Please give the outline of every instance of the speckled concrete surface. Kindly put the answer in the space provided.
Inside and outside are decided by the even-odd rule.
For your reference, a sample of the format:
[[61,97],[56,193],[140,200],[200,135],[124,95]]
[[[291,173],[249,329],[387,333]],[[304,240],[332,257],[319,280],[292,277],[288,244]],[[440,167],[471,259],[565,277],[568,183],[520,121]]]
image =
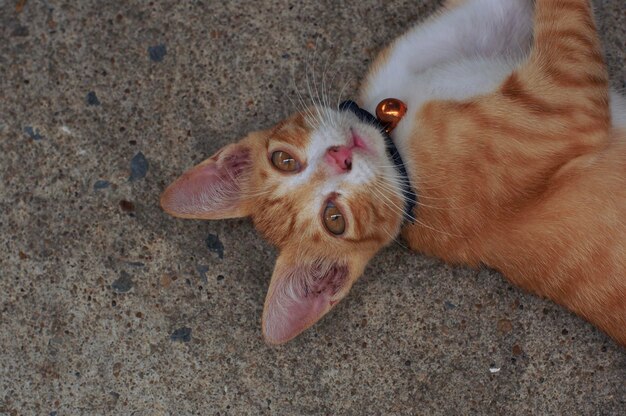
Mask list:
[[[305,68],[313,68],[318,82],[324,72],[335,97],[344,84],[349,96],[378,48],[436,8],[436,1],[399,0],[334,2],[256,1],[17,1],[0,0],[0,307],[0,415],[148,415],[499,414],[557,414],[618,415],[626,409],[626,352],[602,333],[557,306],[511,287],[495,272],[452,268],[433,259],[409,253],[397,244],[378,255],[347,299],[319,324],[286,346],[271,349],[262,342],[260,328],[262,305],[276,253],[254,231],[247,220],[212,222],[169,219],[158,207],[158,195],[178,173],[249,130],[268,126],[290,112],[298,98],[294,84],[303,92]],[[615,86],[625,87],[626,14],[622,0],[597,1],[599,21]]]

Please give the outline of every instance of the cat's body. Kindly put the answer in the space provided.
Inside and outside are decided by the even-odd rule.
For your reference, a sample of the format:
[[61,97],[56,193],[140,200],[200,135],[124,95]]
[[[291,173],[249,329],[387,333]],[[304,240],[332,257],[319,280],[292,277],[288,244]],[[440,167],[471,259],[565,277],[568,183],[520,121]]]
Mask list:
[[[580,51],[560,51],[558,45],[545,47],[546,59],[566,72],[561,77],[584,78],[589,72],[605,86],[596,90],[592,81],[569,85],[540,72],[536,64],[538,50],[529,60],[519,52],[530,46],[530,25],[531,3],[524,0],[477,0],[464,3],[442,18],[434,19],[398,40],[386,54],[386,62],[378,62],[361,92],[363,105],[373,113],[379,101],[389,96],[404,100],[415,111],[401,121],[394,133],[394,141],[407,161],[411,180],[423,203],[416,208],[416,224],[405,226],[402,233],[412,249],[443,258],[448,261],[476,266],[482,263],[499,270],[514,284],[552,299],[583,316],[613,335],[620,342],[626,345],[626,126],[623,99],[614,93],[611,97],[613,116],[609,125],[604,99],[607,92],[604,66],[598,62],[593,68],[575,68],[578,52],[584,60],[591,35],[580,30],[580,9],[564,13],[561,24],[574,31],[565,40]],[[450,45],[446,28],[469,44],[459,53],[458,44]],[[432,67],[422,67],[424,54],[437,60]],[[470,43],[480,36],[491,41],[475,45]],[[496,24],[488,12],[501,13]],[[413,55],[402,49],[420,51]],[[549,87],[562,90],[555,95]]]
[[[419,199],[411,221],[402,225],[402,178],[388,159],[379,133],[347,114],[323,107],[295,116],[271,130],[256,133],[221,152],[183,176],[164,195],[162,202],[167,211],[182,217],[213,218],[250,215],[258,229],[281,250],[265,305],[263,330],[269,343],[285,342],[315,322],[344,297],[374,253],[401,232],[411,248],[452,262],[496,268],[515,284],[564,305],[594,323],[626,346],[626,103],[614,93],[609,107],[608,78],[586,0],[537,0],[534,23],[531,0],[470,0],[448,2],[451,10],[433,18],[404,35],[380,54],[360,92],[360,104],[372,113],[383,98],[393,97],[405,102],[409,110],[392,134]],[[252,155],[263,154],[258,162]]]

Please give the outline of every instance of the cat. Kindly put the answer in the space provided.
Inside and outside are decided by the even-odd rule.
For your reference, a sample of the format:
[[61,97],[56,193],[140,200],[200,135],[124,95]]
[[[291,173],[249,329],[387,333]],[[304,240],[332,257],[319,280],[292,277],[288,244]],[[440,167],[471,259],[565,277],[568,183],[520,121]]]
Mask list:
[[[217,219],[250,216],[256,228],[280,250],[266,297],[262,319],[263,337],[270,344],[285,343],[315,323],[346,295],[375,253],[401,235],[412,250],[438,257],[450,263],[495,268],[517,286],[561,304],[598,326],[621,344],[626,346],[626,100],[609,90],[608,77],[588,0],[448,0],[441,11],[394,41],[376,58],[359,92],[358,105],[351,102],[338,109],[317,105],[295,114],[270,129],[249,134],[188,171],[166,189],[160,202],[167,213],[182,218]],[[388,97],[405,103],[407,111],[389,135],[398,152],[393,159],[380,124],[367,118]]]

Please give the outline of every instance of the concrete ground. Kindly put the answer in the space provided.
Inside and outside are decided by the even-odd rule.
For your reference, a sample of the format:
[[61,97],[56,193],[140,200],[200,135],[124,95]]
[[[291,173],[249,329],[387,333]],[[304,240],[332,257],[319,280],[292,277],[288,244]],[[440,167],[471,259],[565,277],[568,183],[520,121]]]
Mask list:
[[[378,48],[437,8],[438,0],[336,1],[256,1],[108,1],[0,0],[0,415],[188,415],[541,414],[619,415],[626,409],[626,351],[590,325],[557,306],[510,286],[498,273],[451,267],[394,245],[378,255],[345,301],[313,328],[283,347],[271,348],[262,343],[260,328],[262,306],[276,252],[255,233],[248,220],[208,222],[176,220],[165,215],[158,206],[159,193],[182,171],[252,129],[269,126],[293,110],[298,91],[304,92],[306,67],[318,83],[324,76],[334,99],[343,85],[350,97]],[[623,0],[596,0],[599,23],[615,87],[626,86],[626,17]]]

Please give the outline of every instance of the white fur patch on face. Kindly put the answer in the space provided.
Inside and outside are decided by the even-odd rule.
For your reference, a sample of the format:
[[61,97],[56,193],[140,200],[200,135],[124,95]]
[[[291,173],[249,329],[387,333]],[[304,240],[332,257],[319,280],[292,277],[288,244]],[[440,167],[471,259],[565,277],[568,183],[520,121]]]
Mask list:
[[[312,195],[313,199],[311,206],[312,214],[317,215],[319,208],[331,194],[337,194],[349,197],[351,192],[361,186],[365,186],[382,177],[393,183],[397,182],[397,171],[387,153],[384,139],[378,128],[359,120],[352,112],[323,108],[313,113],[315,117],[308,120],[312,130],[308,144],[303,152],[306,156],[307,166],[303,171],[286,179],[281,187],[281,192],[289,193],[292,188],[309,184],[313,177],[325,177],[324,181],[318,184]],[[351,169],[345,172],[337,172],[327,160],[327,154],[331,148],[340,146],[352,147],[351,160]],[[358,140],[358,146],[354,145]]]
[[[392,188],[401,196],[401,188],[397,170],[387,152],[385,140],[378,128],[363,122],[355,115],[348,111],[341,111],[328,108],[321,108],[317,111],[313,111],[307,121],[311,129],[308,144],[298,151],[305,159],[305,167],[301,172],[286,176],[282,179],[277,192],[282,195],[288,195],[304,185],[311,188],[310,200],[300,215],[310,218],[318,218],[320,211],[330,196],[337,195],[339,200],[348,201],[353,193],[367,189],[371,191],[373,198],[379,187]],[[351,168],[345,171],[339,171],[328,161],[328,151],[335,147],[347,147],[351,149]]]
[[[376,127],[362,122],[353,113],[325,108],[320,114],[319,118],[309,120],[313,129],[306,151],[308,167],[300,174],[295,175],[288,181],[291,186],[307,182],[314,174],[322,172],[328,177],[328,185],[319,191],[324,192],[331,188],[336,188],[344,183],[357,185],[367,183],[375,179],[381,168],[386,168],[392,163],[386,152],[384,138]],[[350,171],[337,173],[332,170],[326,159],[326,155],[331,148],[341,146],[352,147],[352,165]],[[355,147],[355,137],[358,137],[359,145]],[[330,192],[338,192],[336,189]]]

